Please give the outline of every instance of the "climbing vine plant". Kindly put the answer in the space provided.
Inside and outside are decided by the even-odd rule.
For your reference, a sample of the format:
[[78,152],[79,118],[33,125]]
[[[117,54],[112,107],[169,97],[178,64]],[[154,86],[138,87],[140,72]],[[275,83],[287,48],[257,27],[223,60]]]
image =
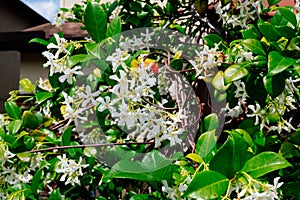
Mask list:
[[182,199],[298,199],[300,154],[299,107],[299,71],[300,67],[299,2],[293,7],[277,7],[277,0],[262,1],[256,0],[208,2],[208,6],[204,12],[198,13],[197,1],[173,0],[157,1],[153,0],[117,1],[110,3],[88,0],[69,9],[61,8],[55,20],[57,27],[66,21],[82,23],[82,28],[88,32],[90,37],[79,40],[67,40],[62,33],[56,33],[48,40],[37,38],[30,40],[45,46],[46,50],[42,54],[45,58],[44,68],[49,68],[49,77],[33,83],[28,78],[20,81],[21,91],[11,91],[11,96],[5,103],[6,113],[0,114],[0,199]]

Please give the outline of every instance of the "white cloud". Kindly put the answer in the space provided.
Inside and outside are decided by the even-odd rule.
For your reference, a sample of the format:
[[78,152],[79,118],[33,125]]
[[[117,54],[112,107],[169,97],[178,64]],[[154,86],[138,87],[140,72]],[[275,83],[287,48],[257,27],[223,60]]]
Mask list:
[[29,0],[23,0],[26,4],[38,13],[43,16],[47,19],[51,21],[53,21],[55,15],[57,11],[59,6],[59,2],[56,0],[57,1],[52,0],[40,1],[42,0],[37,1]]

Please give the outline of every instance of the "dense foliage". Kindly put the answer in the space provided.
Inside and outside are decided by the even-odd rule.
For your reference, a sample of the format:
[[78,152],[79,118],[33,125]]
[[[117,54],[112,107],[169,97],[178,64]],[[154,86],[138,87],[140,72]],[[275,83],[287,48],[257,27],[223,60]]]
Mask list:
[[118,1],[106,4],[89,0],[68,9],[61,8],[55,22],[57,26],[68,21],[83,23],[83,28],[91,37],[76,41],[69,41],[59,32],[47,41],[39,38],[31,40],[46,46],[47,50],[42,53],[46,60],[44,67],[49,69],[49,79],[41,79],[34,85],[27,78],[20,81],[22,91],[13,91],[5,104],[6,113],[1,115],[0,140],[0,199],[168,199],[299,199],[300,153],[299,105],[300,41],[299,29],[300,20],[298,0],[294,7],[277,7],[278,0],[269,0],[267,6],[264,1],[255,0],[219,1],[209,2],[205,12],[191,1],[179,0],[154,1],[150,0]]

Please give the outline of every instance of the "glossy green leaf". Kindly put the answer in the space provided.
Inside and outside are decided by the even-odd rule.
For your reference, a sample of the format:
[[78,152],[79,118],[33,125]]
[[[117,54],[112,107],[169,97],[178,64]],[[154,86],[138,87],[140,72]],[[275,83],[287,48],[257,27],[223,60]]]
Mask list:
[[279,53],[275,51],[273,51],[269,53],[268,58],[268,76],[273,76],[277,74],[278,74],[294,64],[294,59],[286,57],[284,57]]
[[263,79],[264,85],[266,90],[270,96],[274,99],[283,92],[283,91],[285,87],[285,80],[282,74],[277,74],[275,75],[270,77],[266,76]]
[[7,200],[25,200],[25,194],[24,194],[26,190],[29,190],[27,189],[21,189],[23,190],[19,190],[12,192],[14,193],[9,194],[9,197],[8,195]]
[[87,3],[86,9],[84,13],[84,23],[88,32],[92,38],[94,40],[98,43],[102,41],[105,37],[105,35],[107,27],[107,14],[100,4],[96,3],[91,3],[93,2],[89,1]]
[[291,39],[294,37],[295,37],[296,31],[295,33],[294,29],[289,26],[274,26],[274,28],[273,28],[277,33],[283,37],[284,37],[290,40]]
[[26,137],[26,141],[24,136],[24,142],[27,150],[31,150],[35,145],[35,141],[33,137]]
[[289,9],[285,7],[278,7],[274,16],[271,23],[272,23],[272,25],[280,26],[289,25],[289,22],[295,29],[297,26],[297,20],[295,14]]
[[38,104],[39,102],[39,104],[51,98],[52,96],[53,98],[53,94],[50,92],[38,92],[36,95],[36,100]]
[[267,67],[267,58],[264,56],[263,56],[257,55],[259,56],[255,56],[252,61],[251,66],[258,67],[264,69]]
[[221,44],[219,43],[223,42],[223,38],[221,37],[217,34],[209,34],[205,36],[202,38],[206,41],[207,45],[211,48],[214,48],[216,44]]
[[260,40],[261,36],[260,32],[257,29],[253,24],[249,24],[249,28],[241,31],[244,39],[255,39]]
[[61,200],[61,194],[59,188],[57,189],[52,191],[49,196],[48,200]]
[[288,45],[287,50],[294,51],[292,50],[299,49],[300,47],[300,36],[299,36],[292,38],[292,39]]
[[35,87],[32,83],[28,78],[25,78],[21,80],[20,79],[19,83],[22,88],[25,92],[32,93],[34,93]]
[[230,137],[228,137],[226,141],[220,148],[214,156],[210,161],[209,164],[209,168],[222,174],[227,177],[233,177],[235,172],[233,170],[232,158],[233,154],[233,139]]
[[236,172],[240,170],[243,167],[247,160],[249,160],[253,155],[252,153],[248,151],[248,150],[250,146],[246,142],[242,135],[237,131],[230,131],[229,133],[232,138],[233,144],[233,148],[232,163],[233,171]]
[[45,46],[46,46],[50,43],[49,42],[43,39],[39,38],[34,38],[30,40],[29,43],[36,43],[41,44]]
[[16,121],[11,121],[8,125],[7,127],[10,134],[16,134],[20,129],[22,125],[22,120],[14,120]]
[[68,57],[68,63],[69,67],[73,67],[73,66],[77,65],[77,64],[85,61],[88,55],[86,54],[79,54],[72,56]]
[[259,154],[253,157],[247,161],[241,170],[242,172],[246,172],[250,174],[253,178],[257,178],[276,170],[282,169],[287,167],[292,166],[288,161],[274,152],[267,152],[267,151]]
[[268,5],[271,6],[276,4],[280,2],[282,0],[268,0]]
[[122,29],[121,21],[120,17],[117,17],[113,19],[110,23],[107,29],[106,34],[106,38],[111,37],[120,33],[121,33]]
[[219,126],[219,122],[218,117],[216,113],[212,113],[208,115],[204,118],[204,119],[201,125],[202,125],[201,129],[202,128],[201,132],[206,132],[214,130],[218,128]]
[[67,146],[70,145],[70,144],[72,133],[73,126],[72,128],[71,126],[67,128],[64,132],[62,136],[62,144],[63,146]]
[[171,170],[172,170],[171,160],[166,158],[165,156],[160,153],[156,151],[152,152],[147,153],[141,161],[136,161],[122,160],[118,162],[114,165],[113,166],[110,171],[106,178],[127,178],[136,180],[151,181],[160,181],[166,179],[168,179],[168,177],[172,176]]
[[261,42],[256,39],[247,39],[243,41],[242,40],[242,44],[255,54],[260,55],[266,56],[266,53],[263,47],[262,46]]
[[225,91],[226,89],[224,79],[224,73],[223,71],[219,71],[215,76],[212,81],[212,85],[218,90],[221,91]]
[[35,131],[34,129],[31,133],[31,136],[37,141],[41,142],[45,140],[47,136],[47,133],[44,132],[40,130],[35,129]]
[[283,142],[281,145],[280,149],[278,153],[278,155],[279,155],[287,159],[290,158],[300,157],[300,154],[297,148],[292,143],[288,142]]
[[269,23],[262,21],[258,23],[258,28],[259,30],[268,41],[277,41],[280,37],[277,32],[273,30],[273,26]]
[[25,136],[29,135],[29,133],[25,131],[20,132],[22,133],[18,133],[18,135],[16,139],[15,138],[14,143],[15,145],[18,141],[19,140]]
[[11,118],[16,119],[20,119],[21,111],[21,107],[20,109],[16,103],[11,101],[7,101],[6,103],[5,101],[5,109],[7,113]]
[[26,128],[34,129],[38,127],[40,124],[40,122],[37,116],[38,115],[36,115],[29,111],[24,111],[23,115],[22,116],[23,122],[23,126]]
[[195,175],[191,182],[189,184],[187,189],[184,194],[184,196],[191,198],[200,199],[198,198],[205,199],[214,199],[219,197],[225,194],[227,190],[229,184],[229,180],[223,175],[217,172],[208,170],[210,171],[203,171]]
[[212,130],[204,133],[198,138],[196,146],[196,154],[200,156],[205,162],[209,162],[212,158],[215,152],[216,154],[217,150],[217,146],[216,141],[217,139],[215,134],[215,130]]
[[42,177],[43,171],[41,170],[43,170],[41,167],[40,169],[36,171],[31,182],[31,190],[34,194],[38,194],[39,185]]
[[[256,151],[256,146],[251,136],[246,130],[240,129],[235,129],[234,132],[239,134],[247,144],[249,147],[248,146],[247,151],[251,153]],[[256,131],[255,133],[257,133]]]
[[190,153],[185,157],[188,158],[195,162],[199,163],[203,163],[204,161],[203,160],[198,154],[194,153]]
[[236,81],[240,79],[241,79],[249,74],[248,70],[245,67],[247,66],[243,65],[231,65],[231,66],[227,68],[224,72],[224,77],[225,83],[228,83]]

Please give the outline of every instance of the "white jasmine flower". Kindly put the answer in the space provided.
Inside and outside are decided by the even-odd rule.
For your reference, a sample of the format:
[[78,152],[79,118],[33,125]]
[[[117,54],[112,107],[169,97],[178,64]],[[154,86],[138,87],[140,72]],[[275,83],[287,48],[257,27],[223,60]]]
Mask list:
[[76,66],[76,67],[69,69],[71,68],[68,68],[63,71],[64,75],[62,75],[59,77],[59,81],[62,83],[66,81],[66,79],[68,83],[71,84],[72,84],[74,75],[83,75],[83,72],[79,70],[81,70],[81,67],[80,66]]
[[112,64],[113,69],[112,67],[113,72],[117,72],[116,71],[119,66],[123,66],[121,67],[126,71],[127,71],[127,67],[125,63],[123,62],[126,61],[130,56],[130,55],[123,51],[119,48],[117,48],[115,53],[114,53],[106,58],[106,61],[110,61]]
[[95,107],[98,104],[96,100],[95,101],[95,97],[98,97],[100,93],[100,91],[98,91],[93,93],[91,92],[91,88],[89,85],[85,87],[85,92],[81,92],[77,95],[81,98],[85,100],[82,103],[82,107],[84,108],[90,103],[92,103]]
[[66,48],[68,44],[67,43],[66,39],[64,38],[60,38],[60,36],[59,35],[55,33],[54,36],[55,39],[57,44],[51,43],[47,45],[47,49],[57,49],[57,51],[55,55],[56,58],[58,58],[60,53],[62,53],[62,52],[67,54],[71,54],[70,53]]

